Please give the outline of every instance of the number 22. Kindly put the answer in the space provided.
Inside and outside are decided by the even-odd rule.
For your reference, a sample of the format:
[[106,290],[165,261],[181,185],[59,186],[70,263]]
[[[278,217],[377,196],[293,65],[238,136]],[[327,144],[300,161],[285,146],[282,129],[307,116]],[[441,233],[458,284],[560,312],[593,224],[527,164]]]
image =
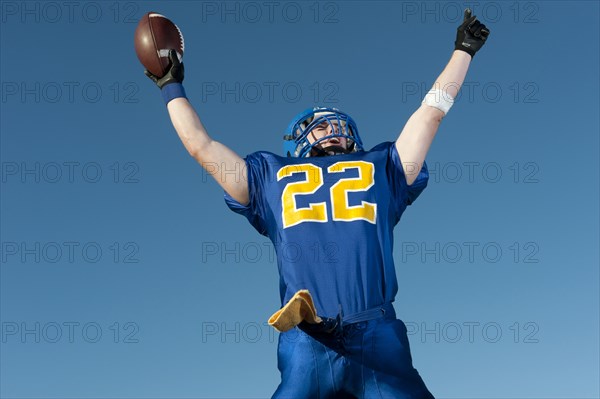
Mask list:
[[[376,212],[377,204],[364,201],[360,201],[362,205],[350,206],[348,202],[348,192],[368,191],[374,184],[374,164],[364,161],[340,161],[326,168],[328,173],[340,173],[350,169],[358,169],[358,177],[346,178],[340,178],[330,189],[330,197],[332,209],[332,219],[338,221],[348,221],[364,220],[373,224],[376,224]],[[311,203],[305,208],[297,208],[296,196],[314,194],[323,184],[323,171],[320,167],[307,163],[308,164],[289,165],[281,168],[277,173],[277,180],[292,176],[293,173],[304,173],[304,180],[290,183],[285,186],[282,195],[282,219],[284,228],[292,227],[303,222],[315,222],[324,223],[328,221],[327,202]]]

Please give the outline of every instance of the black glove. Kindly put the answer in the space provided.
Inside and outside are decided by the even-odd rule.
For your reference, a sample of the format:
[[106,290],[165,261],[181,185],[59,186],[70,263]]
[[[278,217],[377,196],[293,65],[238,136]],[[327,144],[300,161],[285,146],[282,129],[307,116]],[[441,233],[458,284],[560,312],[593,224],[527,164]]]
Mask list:
[[172,83],[182,83],[184,79],[184,65],[179,60],[177,54],[175,50],[170,50],[169,53],[170,64],[167,73],[161,78],[159,78],[147,70],[143,72],[161,89],[165,86]]
[[462,24],[457,28],[457,35],[455,43],[455,50],[465,51],[473,57],[477,51],[481,48],[486,41],[490,32],[485,25],[480,23],[475,16],[471,16],[471,11],[468,7],[464,13],[464,19]]

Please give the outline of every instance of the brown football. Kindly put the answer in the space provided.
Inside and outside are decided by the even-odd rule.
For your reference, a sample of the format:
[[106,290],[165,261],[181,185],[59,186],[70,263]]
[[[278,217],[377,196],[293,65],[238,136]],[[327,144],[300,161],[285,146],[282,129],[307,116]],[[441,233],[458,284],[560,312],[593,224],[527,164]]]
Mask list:
[[165,75],[170,62],[168,56],[169,50],[172,49],[176,50],[179,59],[182,59],[184,51],[184,39],[178,27],[171,21],[163,15],[153,12],[149,12],[141,18],[135,31],[134,44],[137,56],[144,67],[153,74],[160,78]]

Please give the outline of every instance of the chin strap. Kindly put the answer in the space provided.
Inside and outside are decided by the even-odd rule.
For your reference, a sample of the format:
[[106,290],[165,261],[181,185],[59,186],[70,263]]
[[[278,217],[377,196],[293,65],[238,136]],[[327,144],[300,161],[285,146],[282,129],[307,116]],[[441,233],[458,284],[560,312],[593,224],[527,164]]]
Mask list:
[[332,155],[347,154],[351,153],[354,147],[354,143],[349,146],[350,147],[345,149],[340,146],[332,145],[323,149],[317,146],[316,146],[311,149],[311,156],[315,157],[326,156],[330,156],[332,151],[334,154]]
[[310,151],[310,155],[313,157],[325,157],[331,155],[332,151],[334,154],[332,155],[344,154],[348,154],[347,150],[345,150],[341,147],[335,146],[330,146],[325,149],[317,147],[313,147]]

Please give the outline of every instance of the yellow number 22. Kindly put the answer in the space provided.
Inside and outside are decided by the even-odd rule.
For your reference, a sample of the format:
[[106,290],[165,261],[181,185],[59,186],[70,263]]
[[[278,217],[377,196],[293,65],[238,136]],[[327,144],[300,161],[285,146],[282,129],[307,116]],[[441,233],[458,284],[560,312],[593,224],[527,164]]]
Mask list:
[[[374,166],[371,162],[359,161],[340,161],[327,168],[328,173],[340,173],[352,169],[358,169],[358,178],[342,178],[330,188],[330,194],[333,220],[340,221],[347,221],[364,220],[376,224],[376,204],[361,200],[361,205],[349,206],[348,193],[366,191],[374,185]],[[321,168],[312,164],[299,164],[282,167],[277,174],[278,181],[295,173],[304,173],[304,179],[299,181],[286,184],[282,194],[282,213],[283,227],[287,228],[308,221],[324,223],[328,221],[326,203],[309,203],[309,207],[297,208],[296,196],[314,194],[323,184],[323,172]]]

